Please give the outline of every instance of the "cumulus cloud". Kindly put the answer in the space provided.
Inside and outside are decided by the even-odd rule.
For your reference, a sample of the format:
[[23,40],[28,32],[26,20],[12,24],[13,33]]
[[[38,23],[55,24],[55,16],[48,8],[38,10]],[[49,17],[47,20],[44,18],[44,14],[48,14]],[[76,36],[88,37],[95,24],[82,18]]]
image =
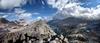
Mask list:
[[16,15],[18,18],[18,20],[22,19],[27,23],[29,23],[33,21],[32,14],[30,13],[22,13],[20,14],[16,14]]
[[26,0],[0,0],[0,8],[5,9],[10,9],[14,7],[18,7],[26,3]]
[[17,17],[22,18],[29,18],[33,15],[30,13],[22,13],[17,15],[19,16]]
[[92,8],[85,8],[81,6],[80,5],[84,4],[79,2],[74,1],[64,0],[48,0],[48,4],[52,5],[53,8],[58,8],[58,12],[57,12],[55,16],[54,14],[54,18],[57,19],[63,19],[69,17],[80,17],[90,19],[99,19],[100,14],[99,10],[100,12],[100,5],[96,6],[98,7]]
[[[32,17],[32,13],[25,12],[27,11],[20,8],[16,8],[15,7],[14,12],[9,13],[1,12],[2,16],[4,14],[9,16],[7,17],[11,17],[11,16],[16,19],[12,19],[14,20],[18,20],[18,22],[21,18],[22,19],[27,23],[31,22],[33,18]],[[11,18],[10,20],[12,20]]]
[[14,13],[18,14],[26,12],[27,11],[20,8],[15,8],[14,11]]
[[52,7],[57,8],[60,10],[62,10],[62,7],[66,6],[64,5],[68,3],[68,0],[48,0],[48,4],[52,5]]
[[[41,13],[35,12],[28,12],[25,10],[20,8],[16,8],[15,7],[14,12],[10,12],[4,13],[6,12],[0,12],[0,16],[1,14],[3,18],[4,16],[5,18],[10,17],[8,18],[12,17],[16,19],[13,19],[14,20],[18,20],[18,22],[21,18],[22,19],[26,22],[28,23],[34,20],[34,18],[32,18],[36,15],[39,15]],[[9,19],[11,20],[12,22],[12,19]],[[39,17],[38,18],[39,20]]]

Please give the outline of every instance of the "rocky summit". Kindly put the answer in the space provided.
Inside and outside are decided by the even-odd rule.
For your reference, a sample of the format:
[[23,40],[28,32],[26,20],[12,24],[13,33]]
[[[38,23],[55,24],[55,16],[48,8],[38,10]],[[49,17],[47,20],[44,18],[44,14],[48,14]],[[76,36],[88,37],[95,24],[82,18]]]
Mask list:
[[53,43],[61,41],[60,42],[66,41],[64,42],[68,42],[67,38],[65,38],[62,36],[61,40],[59,35],[59,38],[58,35],[50,28],[52,27],[49,27],[48,23],[47,25],[45,21],[41,20],[34,22],[30,24],[23,24],[22,22],[22,24],[18,22],[14,23],[16,22],[13,22],[9,21],[4,18],[1,18],[0,21],[1,25],[0,23],[0,43]]
[[31,24],[28,24],[24,22],[16,21],[8,21],[8,20],[4,18],[0,18],[0,43],[100,43],[100,39],[99,24],[99,20],[95,20],[97,21],[83,19],[75,18],[71,17],[73,18],[69,18],[61,20],[53,20],[48,22],[44,20],[39,20],[35,22],[31,22]]

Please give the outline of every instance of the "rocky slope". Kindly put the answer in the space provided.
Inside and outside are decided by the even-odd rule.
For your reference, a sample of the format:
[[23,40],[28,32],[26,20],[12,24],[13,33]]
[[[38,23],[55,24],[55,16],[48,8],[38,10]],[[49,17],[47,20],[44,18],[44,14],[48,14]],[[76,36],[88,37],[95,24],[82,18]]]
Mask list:
[[0,18],[0,43],[100,43],[100,30],[99,28],[100,24],[99,20],[90,20],[77,18],[71,17],[69,18],[68,18],[61,20],[54,20],[47,22],[43,20],[39,20],[35,22],[30,23],[32,24],[27,24],[23,22],[22,23],[17,21],[9,21],[4,18]]
[[66,37],[68,38],[69,42],[70,43],[100,43],[100,33],[99,35],[100,31],[99,33],[100,29],[99,28],[100,24],[99,26],[100,20],[91,20],[80,18],[71,17],[61,20],[53,20],[47,23],[54,29],[54,31],[58,34],[62,34]]
[[[21,23],[21,26],[19,22],[19,25],[17,21],[17,23],[13,22],[9,22],[11,21],[8,22],[8,20],[7,20],[4,18],[0,18],[0,23],[2,23],[2,24],[0,24],[1,25],[0,30],[0,43],[68,43],[68,39],[63,36],[64,35],[58,35],[48,26],[50,25],[47,25],[45,21],[41,20],[31,23],[32,24],[22,25]],[[2,21],[2,20],[7,21],[7,22],[8,23],[3,23]]]

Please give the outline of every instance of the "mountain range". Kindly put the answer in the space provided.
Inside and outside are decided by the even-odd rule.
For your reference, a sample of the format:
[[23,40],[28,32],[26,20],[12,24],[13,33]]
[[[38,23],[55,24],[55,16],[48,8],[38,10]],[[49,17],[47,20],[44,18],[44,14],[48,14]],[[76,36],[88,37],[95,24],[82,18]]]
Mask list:
[[0,42],[3,43],[100,43],[100,32],[99,25],[100,27],[100,22],[99,22],[100,20],[90,20],[86,19],[82,18],[84,19],[80,18],[70,17],[71,18],[67,18],[62,20],[54,20],[48,21],[48,22],[43,20],[39,20],[35,22],[30,23],[32,24],[27,24],[23,22],[18,21],[14,22],[16,21],[9,21],[4,18],[0,18]]

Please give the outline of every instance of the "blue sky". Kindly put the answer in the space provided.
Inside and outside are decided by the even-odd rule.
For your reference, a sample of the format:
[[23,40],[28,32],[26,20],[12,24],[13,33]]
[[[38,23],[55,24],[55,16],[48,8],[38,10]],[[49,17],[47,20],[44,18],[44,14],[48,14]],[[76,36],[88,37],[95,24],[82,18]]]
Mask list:
[[[41,16],[51,16],[54,15],[58,10],[57,8],[52,7],[53,6],[48,4],[48,1],[47,0],[30,0],[30,1],[26,1],[26,3],[25,4],[22,4],[20,5],[18,3],[21,3],[21,1],[18,1],[18,3],[17,3],[17,1],[15,0],[16,1],[16,4],[15,4],[16,6],[13,6],[13,3],[12,2],[11,3],[10,2],[8,3],[6,0],[4,0],[2,1],[2,0],[0,2],[2,2],[2,3],[0,3],[1,5],[0,5],[1,7],[0,7],[0,16],[3,16],[3,15],[9,15],[6,18],[10,20],[14,20],[14,19],[17,19],[18,17],[16,17],[16,13],[14,13],[16,8],[17,9],[18,8],[19,9],[19,8],[23,10],[25,10],[25,13],[31,13],[32,14],[31,17],[34,19],[34,18],[36,18]],[[81,4],[81,7],[84,7],[84,8],[92,8],[95,7],[100,4],[100,0],[78,0],[78,2],[83,3],[83,4]],[[7,3],[9,4],[9,6],[8,5],[6,5]],[[14,0],[10,0],[10,1],[14,1]],[[66,2],[67,0],[65,0]],[[22,0],[23,1],[23,0]],[[25,0],[24,0],[25,1]],[[57,1],[57,0],[56,1]],[[6,3],[6,4],[5,3]],[[10,3],[10,4],[9,3]],[[12,7],[11,7],[12,6]]]

